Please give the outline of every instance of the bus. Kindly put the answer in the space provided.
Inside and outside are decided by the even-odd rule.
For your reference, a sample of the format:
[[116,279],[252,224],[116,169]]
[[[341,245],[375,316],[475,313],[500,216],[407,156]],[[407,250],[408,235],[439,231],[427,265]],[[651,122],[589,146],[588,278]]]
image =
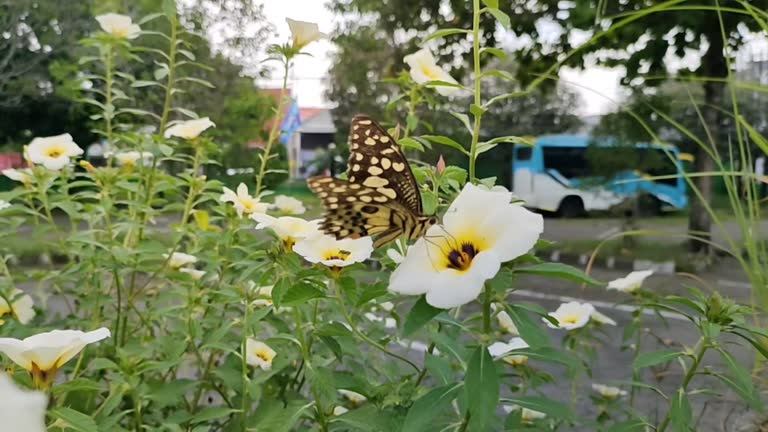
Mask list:
[[[649,212],[658,213],[663,211],[684,209],[688,204],[685,180],[683,176],[683,162],[691,159],[690,155],[682,153],[674,146],[642,143],[618,146],[608,141],[598,141],[590,147],[593,138],[585,135],[548,135],[535,138],[534,146],[514,146],[512,162],[512,190],[528,207],[550,212],[556,212],[565,217],[579,216],[589,211],[602,211],[609,210],[630,199],[641,196],[646,206],[650,206]],[[646,172],[631,169],[622,171],[608,179],[601,179],[592,172],[588,155],[589,148],[597,147],[617,150],[616,156],[640,158],[646,156],[655,157],[659,162]],[[667,178],[653,180],[658,176],[671,176]],[[630,165],[634,162],[623,160],[624,165]],[[619,153],[620,149],[630,149]]]

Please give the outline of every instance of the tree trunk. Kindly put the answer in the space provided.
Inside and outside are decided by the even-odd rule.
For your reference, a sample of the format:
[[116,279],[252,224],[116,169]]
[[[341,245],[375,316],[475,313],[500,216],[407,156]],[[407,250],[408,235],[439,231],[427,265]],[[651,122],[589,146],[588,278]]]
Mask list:
[[[705,122],[704,126],[709,132],[709,137],[700,137],[705,144],[717,146],[722,136],[722,114],[720,110],[722,106],[724,91],[724,82],[707,81],[704,85],[705,104],[702,108],[702,115]],[[719,23],[714,22],[712,27],[713,31],[707,38],[710,43],[710,47],[702,59],[701,76],[709,78],[727,78],[727,64],[724,56],[722,36],[719,32]],[[689,217],[689,234],[707,240],[711,240],[711,216],[705,207],[703,202],[694,196],[692,200]],[[715,166],[714,162],[703,148],[697,148],[695,156],[696,158],[694,166],[696,172],[712,172]],[[702,176],[694,179],[694,183],[701,193],[701,198],[710,204],[712,198],[712,176]],[[703,241],[695,239],[689,239],[689,252],[709,255],[711,251],[710,245]]]

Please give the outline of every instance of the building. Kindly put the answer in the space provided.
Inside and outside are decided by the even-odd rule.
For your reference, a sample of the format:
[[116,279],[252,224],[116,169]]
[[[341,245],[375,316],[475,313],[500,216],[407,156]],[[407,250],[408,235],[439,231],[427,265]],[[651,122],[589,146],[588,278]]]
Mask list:
[[291,178],[297,178],[306,177],[308,165],[316,158],[321,151],[326,150],[334,143],[336,130],[332,118],[330,108],[300,108],[300,126],[287,143],[291,170],[290,171]]

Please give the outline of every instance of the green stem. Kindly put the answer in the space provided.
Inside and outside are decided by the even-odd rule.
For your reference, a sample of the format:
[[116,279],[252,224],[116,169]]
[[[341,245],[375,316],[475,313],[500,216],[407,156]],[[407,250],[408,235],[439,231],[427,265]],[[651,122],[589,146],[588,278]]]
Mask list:
[[[167,78],[165,97],[158,131],[158,135],[162,137],[166,129],[171,108],[175,80],[176,64],[176,57],[178,33],[177,24],[175,19],[171,19],[170,24],[168,73]],[[151,167],[146,185],[144,203],[145,211],[141,212],[141,221],[139,224],[138,233],[135,240],[137,242],[141,240],[148,217],[150,213],[148,209],[151,204],[153,194],[155,175],[157,170],[158,158],[153,156]],[[131,231],[126,237],[126,246],[130,244],[131,240]]]
[[366,335],[358,330],[358,327],[352,318],[344,302],[343,298],[337,288],[335,280],[331,278],[330,285],[331,291],[333,292],[341,308],[342,313],[350,327],[353,333],[361,339],[385,354],[406,363],[414,369],[417,373],[421,373],[421,369],[417,365],[406,358],[390,351],[370,338]]
[[484,299],[482,312],[483,314],[483,332],[487,338],[491,336],[491,306],[493,294],[493,290],[490,285],[486,284],[484,288]]
[[[633,363],[641,351],[642,337],[642,321],[641,319],[643,311],[641,307],[636,311],[637,315],[635,319],[637,327],[635,343],[633,355]],[[630,407],[634,407],[634,404],[636,392],[636,388],[634,384],[630,390],[630,397],[629,399]],[[640,379],[640,371],[634,368],[633,369],[632,377],[634,382],[638,382]]]
[[[481,13],[480,4],[480,0],[473,0],[473,27],[472,31],[473,39],[473,58],[474,80],[474,104],[479,110],[481,106],[481,78],[480,55],[480,19]],[[474,121],[469,159],[469,181],[472,182],[476,179],[475,170],[475,165],[479,140],[482,112],[474,114]]]
[[250,380],[248,372],[248,365],[246,360],[247,356],[247,341],[250,329],[248,322],[250,305],[250,291],[248,287],[244,287],[244,293],[245,301],[243,319],[243,327],[241,345],[242,349],[241,356],[241,376],[242,384],[241,393],[242,431],[247,432],[248,405],[249,401],[248,394],[248,384]]
[[[678,390],[678,393],[685,393],[690,382],[694,376],[695,376],[702,359],[709,347],[708,341],[704,338],[701,338],[698,342],[696,346],[693,362],[685,375],[682,383]],[[671,420],[671,410],[668,410],[661,424],[657,429],[657,432],[664,432]]]
[[280,117],[284,109],[287,89],[287,83],[290,66],[290,59],[284,59],[284,71],[282,87],[274,120],[261,160],[259,171],[256,180],[256,187],[254,195],[258,197],[262,189],[264,177],[266,173],[266,169],[272,148],[272,147],[278,136],[278,131],[280,123]]
[[111,150],[113,142],[113,136],[112,119],[115,113],[113,102],[112,88],[113,84],[113,49],[112,45],[109,45],[106,55],[105,62],[105,79],[106,83],[105,98],[105,111],[104,115],[105,123],[105,131],[108,146]]

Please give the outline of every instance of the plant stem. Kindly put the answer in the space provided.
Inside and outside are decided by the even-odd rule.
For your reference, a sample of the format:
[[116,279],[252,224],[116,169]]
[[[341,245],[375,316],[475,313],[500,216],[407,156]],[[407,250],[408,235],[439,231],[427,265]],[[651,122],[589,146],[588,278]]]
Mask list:
[[351,315],[347,309],[342,297],[336,286],[335,280],[331,278],[331,289],[340,305],[342,313],[354,334],[383,353],[406,363],[420,373],[421,371],[419,367],[408,359],[395,353],[388,351],[387,349],[358,330],[357,326],[352,319]]
[[258,197],[262,189],[267,166],[273,144],[277,139],[280,122],[280,117],[284,109],[287,89],[287,84],[290,67],[290,59],[284,59],[284,70],[283,81],[279,100],[273,124],[266,144],[264,153],[262,154],[261,163],[256,180],[256,187],[254,195]]
[[[480,17],[481,13],[480,6],[480,0],[473,0],[473,26],[472,30],[473,40],[473,55],[474,77],[474,104],[479,110],[481,105],[481,82],[480,51]],[[469,159],[469,181],[472,182],[476,179],[475,170],[475,165],[479,140],[482,112],[477,112],[474,116],[474,121]]]
[[105,131],[108,146],[111,150],[113,142],[113,136],[112,119],[115,113],[112,99],[113,73],[113,49],[112,45],[109,45],[106,55],[105,62],[105,116],[104,114],[105,122]]
[[[641,351],[642,335],[642,321],[641,319],[643,311],[641,306],[636,312],[638,316],[634,319],[637,323],[636,337],[633,355],[633,363],[636,358]],[[630,390],[630,397],[629,399],[630,407],[634,407],[634,403],[636,391],[636,387],[633,385]],[[640,379],[640,374],[637,369],[633,368],[632,380],[637,383]]]
[[[709,346],[708,342],[705,338],[701,338],[698,342],[696,346],[693,362],[685,375],[682,383],[677,392],[686,392],[687,387],[697,371],[700,363]],[[671,420],[671,410],[668,410],[661,424],[657,429],[657,432],[664,432]]]
[[248,322],[248,318],[250,306],[250,290],[246,287],[244,287],[244,297],[245,301],[243,317],[243,326],[241,346],[242,347],[241,358],[241,374],[242,383],[241,394],[242,431],[247,432],[248,394],[248,386],[249,380],[247,359],[247,341],[250,329]]
[[486,284],[484,288],[484,294],[483,311],[482,309],[483,317],[483,332],[487,337],[491,337],[491,305],[492,301],[493,291],[490,285]]

